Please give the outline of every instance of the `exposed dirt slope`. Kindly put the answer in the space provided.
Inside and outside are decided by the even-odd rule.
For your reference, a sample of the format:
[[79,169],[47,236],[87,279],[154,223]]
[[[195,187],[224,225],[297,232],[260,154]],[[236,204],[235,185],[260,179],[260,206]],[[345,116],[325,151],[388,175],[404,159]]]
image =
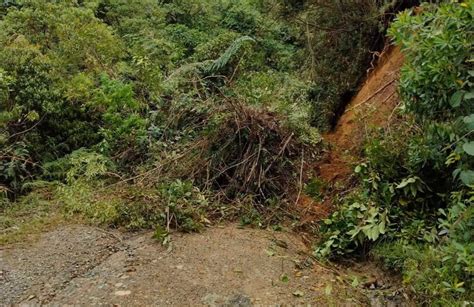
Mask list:
[[24,304],[81,305],[88,306],[101,304],[130,306],[161,305],[182,306],[186,305],[231,306],[267,305],[336,304],[360,304],[356,290],[339,281],[338,272],[312,263],[307,254],[308,250],[298,237],[288,233],[249,229],[239,229],[234,225],[209,229],[202,234],[173,234],[171,248],[167,248],[151,238],[152,233],[144,233],[130,236],[119,232],[109,232],[90,226],[66,226],[42,235],[38,241],[28,246],[11,246],[0,251],[0,304]]
[[347,107],[345,112],[340,118],[334,131],[325,135],[325,140],[331,145],[331,150],[327,161],[323,164],[319,166],[319,175],[328,182],[332,182],[337,179],[345,180],[351,171],[350,164],[358,160],[359,151],[368,128],[383,127],[389,124],[391,115],[399,100],[397,93],[397,88],[398,74],[403,62],[403,55],[398,48],[390,46],[382,55],[376,69],[372,71],[358,93],[352,100]]
[[347,106],[346,110],[339,120],[334,130],[323,136],[329,145],[329,150],[325,159],[315,166],[318,177],[324,181],[327,186],[325,192],[325,199],[320,203],[316,203],[307,197],[302,196],[300,204],[307,212],[306,220],[317,220],[328,215],[332,210],[331,200],[341,187],[347,187],[351,176],[354,164],[360,160],[360,150],[368,129],[379,127],[384,127],[390,124],[393,111],[399,102],[397,90],[398,75],[404,59],[399,47],[388,46],[381,55],[375,70],[371,71],[358,93]]

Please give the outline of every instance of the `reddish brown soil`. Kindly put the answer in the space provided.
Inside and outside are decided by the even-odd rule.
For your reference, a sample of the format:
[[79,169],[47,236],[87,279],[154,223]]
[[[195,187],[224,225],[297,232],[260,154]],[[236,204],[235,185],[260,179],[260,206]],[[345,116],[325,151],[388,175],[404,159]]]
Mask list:
[[314,167],[316,173],[326,184],[325,199],[321,202],[315,202],[311,198],[302,196],[299,202],[299,207],[305,211],[303,222],[318,220],[327,216],[332,210],[332,200],[337,194],[349,187],[353,167],[360,159],[361,148],[368,130],[378,127],[385,127],[389,124],[395,108],[399,102],[397,91],[397,84],[399,72],[404,60],[399,48],[389,45],[381,55],[375,70],[371,71],[358,93],[347,106],[346,110],[339,120],[334,130],[324,136],[325,141],[329,144],[329,150],[326,157]]

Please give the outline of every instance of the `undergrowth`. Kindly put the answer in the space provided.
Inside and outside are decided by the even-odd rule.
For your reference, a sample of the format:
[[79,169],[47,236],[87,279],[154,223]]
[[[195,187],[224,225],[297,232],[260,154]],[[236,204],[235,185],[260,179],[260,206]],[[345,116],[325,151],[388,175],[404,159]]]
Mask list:
[[[245,224],[265,226],[272,222],[279,223],[283,216],[294,217],[290,198],[303,188],[302,168],[318,157],[322,145],[318,127],[323,127],[333,103],[340,105],[338,95],[354,88],[363,72],[359,68],[367,63],[384,7],[374,1],[364,1],[364,7],[327,6],[316,1],[303,3],[268,0],[216,1],[95,0],[75,1],[11,0],[0,2],[0,187],[3,214],[15,207],[22,207],[28,194],[47,188],[51,196],[48,201],[66,217],[80,216],[95,224],[132,229],[163,227],[168,231],[172,228],[188,231],[199,230],[212,220],[239,219]],[[338,31],[356,24],[363,27],[337,33],[322,29],[334,26]],[[334,49],[320,42],[329,37],[335,44]],[[321,88],[325,98],[315,94],[315,88]],[[328,68],[337,62],[337,70]],[[349,45],[355,56],[347,53]]]

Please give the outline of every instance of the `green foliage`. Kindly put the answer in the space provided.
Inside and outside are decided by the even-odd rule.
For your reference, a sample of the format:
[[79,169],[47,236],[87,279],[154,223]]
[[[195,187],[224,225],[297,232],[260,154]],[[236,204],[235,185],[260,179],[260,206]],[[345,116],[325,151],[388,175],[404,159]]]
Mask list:
[[58,201],[65,216],[70,217],[79,215],[94,224],[116,227],[124,227],[129,230],[148,229],[157,227],[172,228],[184,231],[198,231],[204,226],[205,218],[205,209],[210,210],[207,196],[203,193],[190,182],[185,182],[178,180],[168,183],[161,184],[157,187],[134,186],[121,184],[108,186],[100,178],[109,172],[109,161],[97,154],[80,152],[71,154],[66,163],[70,166],[67,172],[67,184],[60,185],[55,192],[55,197]]
[[220,57],[212,62],[206,69],[206,73],[210,74],[214,73],[218,71],[228,64],[232,57],[237,53],[244,43],[250,41],[254,41],[251,37],[247,36],[243,36],[235,40],[225,51]]
[[[288,72],[300,66],[300,54],[305,50],[296,42],[297,27],[279,17],[279,11],[270,10],[271,4],[260,0],[236,1],[130,1],[120,0],[50,1],[29,0],[17,5],[15,1],[2,4],[2,17],[0,21],[0,143],[1,182],[11,191],[10,197],[21,193],[23,182],[41,179],[65,180],[66,176],[51,169],[70,159],[68,155],[82,148],[90,153],[95,152],[113,161],[117,178],[136,175],[140,170],[178,152],[211,134],[217,120],[225,116],[225,111],[219,109],[223,101],[236,97],[245,102],[251,98],[240,80],[245,79],[251,83],[250,77],[258,72],[264,71],[268,74],[285,76],[285,84],[296,84],[292,96],[269,93],[266,98],[268,103],[260,105],[261,109],[270,108],[282,115],[282,120],[307,142],[313,142],[319,135],[309,126],[310,110],[306,96],[297,96],[297,90],[306,88],[308,82]],[[270,79],[257,86],[262,87],[273,85]],[[167,173],[167,177],[181,177]],[[298,109],[298,116],[292,114]]]
[[[2,163],[10,163],[19,159],[29,161],[28,170],[18,170],[14,176],[23,180],[33,177],[38,170],[33,165],[51,161],[80,147],[93,145],[100,137],[100,116],[87,107],[93,89],[98,81],[100,71],[112,69],[113,65],[122,55],[121,44],[109,28],[95,18],[92,11],[64,3],[52,3],[41,1],[25,1],[20,8],[9,10],[7,15],[0,22],[2,47],[0,51],[2,78],[2,86],[6,91],[1,102],[1,134],[7,141],[1,159]],[[17,154],[19,144],[24,144],[26,156]],[[12,191],[17,192],[21,185],[16,185]]]
[[472,33],[474,29],[472,12],[474,4],[470,1],[458,4],[443,4],[438,7],[427,4],[421,7],[423,14],[414,15],[409,11],[405,11],[398,16],[389,33],[401,46],[408,62],[402,69],[400,81],[400,91],[408,111],[420,118],[429,118],[444,119],[474,112],[472,85],[474,75],[472,71]]
[[254,107],[262,108],[263,107],[271,111],[284,116],[284,125],[294,132],[301,141],[305,143],[314,145],[320,142],[321,138],[318,130],[310,125],[311,119],[311,107],[308,93],[310,85],[285,72],[277,72],[271,71],[245,73],[237,80],[232,93],[236,98]]
[[440,245],[436,246],[421,243],[415,244],[401,240],[392,242],[382,243],[376,246],[372,253],[378,258],[389,268],[402,272],[405,283],[411,286],[421,302],[444,305],[452,305],[462,300],[473,300],[472,276],[474,272],[474,261],[473,226],[474,220],[472,203],[473,199],[463,201],[464,196],[458,193],[453,195],[453,204],[447,213],[441,209],[442,214],[439,219],[438,234],[441,239]]
[[317,255],[327,257],[364,251],[374,246],[372,253],[390,268],[400,271],[406,284],[420,303],[432,305],[456,305],[473,299],[473,251],[472,236],[474,232],[472,171],[474,167],[472,156],[472,104],[468,95],[472,90],[469,61],[472,48],[472,39],[468,38],[472,29],[472,1],[422,6],[422,13],[417,15],[405,12],[398,16],[389,32],[402,47],[406,55],[406,64],[402,70],[400,86],[403,102],[403,119],[397,126],[374,132],[369,137],[364,149],[365,161],[356,167],[355,171],[361,180],[360,188],[350,197],[344,198],[344,205],[328,219],[322,227],[326,232],[320,245],[315,251]]
[[160,194],[166,206],[166,215],[167,227],[169,228],[171,224],[175,224],[175,228],[188,232],[195,231],[199,231],[204,226],[205,218],[205,209],[210,205],[205,195],[189,181],[188,182],[177,180],[171,183],[163,184],[160,188]]
[[388,210],[379,207],[372,201],[358,195],[354,195],[353,198],[346,200],[346,203],[336,212],[332,214],[330,218],[325,220],[322,229],[325,239],[323,243],[315,249],[315,254],[319,257],[332,257],[349,253],[368,245],[371,242],[375,242],[390,229],[390,218],[388,215]]
[[124,227],[130,230],[148,229],[160,226],[168,229],[172,227],[184,231],[199,231],[204,224],[206,210],[210,206],[206,195],[197,188],[190,182],[178,180],[151,186],[119,184],[107,184],[107,178],[113,174],[114,164],[106,157],[90,150],[80,149],[52,163],[46,164],[45,168],[50,179],[61,180],[65,177],[65,184],[60,184],[53,190],[54,198],[58,203],[64,215],[68,217],[79,215],[94,224],[116,227]]
[[23,183],[28,177],[30,173],[35,166],[29,158],[29,153],[25,143],[19,142],[13,145],[3,147],[1,151],[0,168],[0,174],[1,182],[6,185],[4,189],[10,192],[13,190],[16,191],[20,191]]
[[85,149],[79,149],[68,155],[51,163],[45,164],[45,171],[50,179],[60,180],[64,178],[66,182],[71,184],[78,180],[90,182],[99,178],[104,175],[113,168],[113,163],[108,158],[93,151],[89,151]]
[[306,194],[314,199],[321,201],[324,194],[324,189],[326,185],[324,181],[318,178],[312,178],[307,181],[307,182],[304,190]]

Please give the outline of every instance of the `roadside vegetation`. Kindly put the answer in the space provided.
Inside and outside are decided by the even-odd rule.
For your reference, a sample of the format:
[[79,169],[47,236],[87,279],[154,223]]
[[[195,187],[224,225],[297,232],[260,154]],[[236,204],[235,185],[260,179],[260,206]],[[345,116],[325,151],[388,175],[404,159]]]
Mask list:
[[355,167],[355,173],[360,179],[360,187],[349,196],[340,200],[342,207],[323,223],[321,230],[323,237],[315,252],[320,257],[338,258],[350,254],[369,254],[378,259],[388,268],[402,273],[404,281],[418,302],[429,305],[451,306],[473,301],[474,247],[474,210],[474,105],[472,52],[473,48],[473,23],[474,1],[421,6],[416,14],[411,10],[399,14],[389,30],[390,37],[401,47],[406,59],[400,78],[400,92],[402,103],[399,108],[397,122],[386,129],[371,132],[364,147],[363,162]]
[[[328,129],[346,93],[354,90],[371,56],[386,7],[369,0],[347,12],[342,4],[324,5],[318,2],[256,0],[238,1],[135,1],[113,0],[61,1],[18,0],[1,2],[0,19],[0,128],[0,169],[2,210],[6,212],[27,202],[25,194],[52,203],[67,217],[81,216],[97,224],[134,229],[163,227],[191,231],[199,230],[213,219],[241,219],[242,223],[264,226],[294,215],[288,205],[296,190],[302,188],[302,167],[318,158],[323,146],[318,127]],[[356,59],[351,59],[351,73],[345,77],[349,54],[343,59],[339,56],[350,49],[357,53]],[[355,37],[342,29],[355,26],[362,22],[364,29]],[[344,18],[315,18],[330,14]]]
[[[316,152],[321,145],[318,130],[310,126],[311,106],[308,97],[311,81],[300,77],[304,61],[304,43],[297,24],[283,21],[282,15],[287,8],[262,1],[45,1],[2,1],[0,64],[1,130],[0,168],[2,208],[7,211],[28,201],[23,196],[32,193],[54,204],[67,216],[82,216],[97,224],[135,229],[162,227],[193,231],[202,228],[209,217],[233,216],[236,211],[245,210],[244,215],[254,216],[279,202],[295,182],[295,164],[305,147],[307,153]],[[234,205],[240,201],[251,206]]]

